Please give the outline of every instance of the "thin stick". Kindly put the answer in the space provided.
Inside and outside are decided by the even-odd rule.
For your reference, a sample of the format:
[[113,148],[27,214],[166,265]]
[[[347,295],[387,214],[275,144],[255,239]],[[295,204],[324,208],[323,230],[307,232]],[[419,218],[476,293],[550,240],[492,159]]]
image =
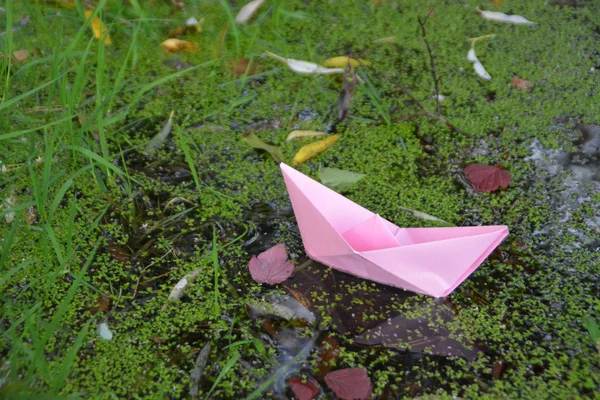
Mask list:
[[418,16],[417,19],[421,29],[421,35],[424,42],[426,46],[429,56],[431,69],[431,73],[433,78],[435,91],[435,97],[437,109],[438,116],[442,117],[442,113],[439,96],[439,79],[437,74],[435,62],[432,50],[428,41],[425,28],[425,25],[430,15],[433,11],[433,7],[430,7],[429,12],[423,20]]

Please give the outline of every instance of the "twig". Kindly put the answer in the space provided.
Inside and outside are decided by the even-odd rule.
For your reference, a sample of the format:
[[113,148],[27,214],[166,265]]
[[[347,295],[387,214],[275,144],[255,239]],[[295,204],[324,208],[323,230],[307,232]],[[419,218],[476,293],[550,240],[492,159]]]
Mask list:
[[438,116],[442,117],[442,112],[439,97],[439,78],[437,75],[436,67],[434,57],[429,42],[428,43],[425,27],[426,23],[433,10],[433,7],[430,7],[429,13],[427,15],[423,20],[418,16],[417,19],[421,29],[421,35],[424,42],[426,46],[429,56],[431,69],[431,73],[433,78],[435,91],[435,97],[437,108]]

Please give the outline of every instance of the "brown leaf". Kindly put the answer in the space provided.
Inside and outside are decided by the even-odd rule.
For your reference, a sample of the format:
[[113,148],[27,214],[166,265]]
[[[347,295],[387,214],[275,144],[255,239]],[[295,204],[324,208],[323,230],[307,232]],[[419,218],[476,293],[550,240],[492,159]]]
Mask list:
[[356,87],[357,76],[351,64],[348,64],[345,70],[344,75],[344,88],[340,95],[338,102],[338,117],[339,121],[343,121],[346,117],[348,113],[350,105],[351,100]]
[[21,62],[25,61],[29,56],[29,54],[28,50],[22,49],[20,50],[13,51],[12,55],[16,61]]
[[311,400],[315,398],[319,393],[320,384],[313,379],[308,379],[304,380],[299,377],[293,377],[287,381],[294,395],[297,400]]
[[326,336],[319,344],[317,359],[318,359],[317,370],[315,374],[318,378],[321,378],[328,374],[334,366],[335,362],[340,356],[340,350],[338,341],[334,337]]
[[517,76],[513,76],[512,81],[511,81],[513,86],[518,89],[528,91],[533,87],[533,85],[531,81],[524,80],[520,78]]
[[492,192],[501,187],[507,188],[511,181],[511,176],[509,171],[502,168],[480,164],[471,164],[464,169],[464,173],[468,176],[469,180],[476,192]]
[[198,45],[194,43],[187,41],[179,39],[174,38],[170,38],[162,42],[161,45],[166,51],[174,53],[179,52],[198,52]]
[[251,76],[256,74],[259,64],[251,59],[241,57],[241,58],[234,59],[230,60],[229,65],[229,71],[233,74],[237,76],[242,76],[246,74],[246,76]]
[[109,298],[102,295],[101,294],[98,298],[96,305],[90,308],[90,312],[94,314],[106,311],[109,307],[111,302]]

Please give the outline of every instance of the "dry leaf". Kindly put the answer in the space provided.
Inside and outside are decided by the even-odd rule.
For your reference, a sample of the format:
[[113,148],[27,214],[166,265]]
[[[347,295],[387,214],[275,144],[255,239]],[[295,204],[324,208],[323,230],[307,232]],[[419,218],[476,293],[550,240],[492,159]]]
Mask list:
[[484,11],[477,9],[478,13],[485,19],[494,21],[514,24],[533,25],[537,24],[537,23],[530,21],[524,17],[519,15],[508,15],[502,12]]
[[24,216],[26,224],[30,226],[34,224],[38,221],[39,216],[37,212],[36,206],[32,206],[27,208],[24,212]]
[[172,129],[172,123],[174,114],[174,110],[172,110],[166,124],[162,128],[159,133],[152,138],[148,143],[145,148],[144,153],[147,155],[153,154],[160,146],[163,143],[170,133]]
[[253,0],[241,8],[236,17],[235,22],[238,24],[244,24],[248,22],[254,15],[258,9],[266,0]]
[[344,87],[342,91],[338,100],[338,118],[340,122],[344,120],[348,113],[350,105],[351,100],[356,87],[357,77],[352,65],[348,64],[345,71],[344,76]]
[[326,139],[315,142],[304,146],[297,152],[292,161],[293,165],[299,165],[304,163],[315,156],[324,151],[333,145],[338,140],[340,136],[339,134],[336,134]]
[[[8,209],[12,208],[14,206],[18,203],[18,199],[14,190],[12,190],[7,198],[4,199],[4,207],[2,208]],[[13,211],[9,212],[4,215],[6,222],[10,225],[13,221],[15,217],[15,213],[16,212]]]
[[483,79],[487,80],[491,80],[492,78],[490,74],[488,73],[483,65],[478,59],[475,53],[475,49],[472,46],[468,53],[467,58],[471,63],[473,63],[475,71],[477,74],[479,76]]
[[514,87],[518,89],[527,91],[531,89],[533,85],[532,82],[525,80],[522,79],[517,76],[513,76],[512,83]]
[[[112,41],[108,32],[108,30],[104,24],[98,16],[94,16],[90,24],[93,33],[95,38],[99,40],[103,40],[104,44],[108,46],[112,44]],[[87,21],[90,18],[94,11],[92,10],[87,10],[83,13]]]
[[237,76],[245,76],[243,75],[250,76],[256,74],[258,68],[258,63],[250,59],[241,57],[241,58],[234,59],[230,60],[229,69],[231,73]]
[[202,30],[201,26],[204,21],[204,17],[199,21],[194,17],[190,17],[183,26],[177,28],[171,31],[168,35],[169,38],[172,38],[183,35],[188,34],[200,33]]
[[287,64],[289,68],[293,71],[297,73],[304,74],[329,74],[344,73],[345,70],[342,68],[328,68],[320,66],[314,63],[305,61],[287,58],[282,57],[275,54],[267,51],[265,54],[282,62]]
[[194,368],[190,374],[190,388],[189,392],[192,399],[196,399],[199,398],[199,389],[200,381],[206,367],[211,347],[209,340],[202,349],[196,359]]
[[295,130],[291,132],[290,132],[287,137],[285,141],[288,142],[295,138],[310,137],[320,136],[327,135],[327,134],[328,133],[324,132],[305,130]]
[[203,269],[199,268],[189,274],[184,275],[184,276],[173,288],[168,297],[168,300],[176,299],[180,299],[183,295],[189,284],[192,283],[202,270]]
[[330,58],[324,61],[324,66],[330,68],[346,68],[347,65],[350,65],[355,68],[362,66],[367,66],[371,64],[368,61],[360,59],[355,59],[350,57],[344,56],[339,56],[337,57]]
[[12,52],[13,57],[16,61],[21,62],[25,61],[29,56],[29,54],[28,50],[23,49],[21,50],[17,50]]
[[198,52],[198,45],[194,43],[187,41],[179,39],[171,38],[166,40],[161,43],[161,47],[167,51],[172,53],[179,52]]

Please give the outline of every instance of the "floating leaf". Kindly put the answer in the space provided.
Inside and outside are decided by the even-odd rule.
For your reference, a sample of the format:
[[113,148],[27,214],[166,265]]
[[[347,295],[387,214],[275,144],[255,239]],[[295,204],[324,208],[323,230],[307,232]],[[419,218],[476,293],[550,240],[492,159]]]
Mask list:
[[171,31],[168,35],[169,38],[172,38],[183,35],[188,34],[200,33],[202,30],[201,26],[204,21],[204,17],[199,21],[194,17],[190,17],[183,26],[177,28]]
[[292,161],[294,165],[299,165],[304,163],[310,159],[324,151],[336,143],[339,138],[340,134],[336,134],[326,139],[315,142],[304,146],[297,152]]
[[320,386],[317,381],[311,378],[304,379],[300,377],[293,377],[287,381],[288,384],[297,400],[311,400],[315,398],[319,393]]
[[98,332],[100,337],[105,340],[108,341],[112,340],[113,336],[113,334],[108,325],[106,322],[103,322],[98,325]]
[[172,53],[179,52],[198,52],[198,45],[194,43],[187,41],[179,39],[171,38],[166,40],[161,43],[161,47],[167,51]]
[[235,22],[238,24],[244,24],[248,22],[254,15],[257,11],[260,6],[266,1],[264,0],[253,0],[242,7],[235,18]]
[[247,305],[253,318],[260,316],[267,316],[280,318],[287,321],[294,320],[303,320],[309,323],[314,322],[316,318],[314,314],[293,297],[287,295],[273,294],[265,298],[264,301],[256,302],[248,302]]
[[269,152],[277,163],[283,162],[284,158],[282,153],[280,147],[271,145],[265,143],[253,133],[244,134],[242,138],[246,143],[255,149],[265,150],[265,151]]
[[314,63],[305,61],[287,58],[282,57],[267,51],[265,54],[282,62],[288,65],[291,70],[297,73],[304,74],[329,74],[344,73],[344,68],[328,68],[320,66]]
[[152,138],[148,143],[145,148],[144,153],[147,155],[153,154],[160,146],[163,143],[170,133],[172,129],[172,122],[174,114],[174,110],[172,110],[166,124],[162,128],[159,133]]
[[184,275],[184,277],[178,281],[171,291],[168,297],[169,300],[174,299],[180,299],[183,295],[189,284],[192,283],[202,270],[203,269],[199,268],[189,274]]
[[325,381],[329,388],[333,390],[337,397],[344,400],[359,399],[368,399],[371,397],[372,387],[371,381],[367,374],[367,371],[363,368],[349,368],[331,372],[325,376]]
[[484,11],[477,9],[478,13],[485,19],[500,22],[515,24],[534,25],[538,23],[530,21],[524,17],[519,15],[508,15],[502,12]]
[[532,82],[525,80],[522,79],[517,76],[514,76],[511,82],[514,87],[518,89],[527,91],[531,89],[533,85]]
[[[92,30],[94,37],[99,40],[103,40],[104,44],[108,46],[112,44],[112,41],[108,32],[108,30],[104,24],[98,16],[94,16],[91,21],[90,26]],[[94,11],[92,10],[87,10],[83,13],[87,21],[90,18]]]
[[288,259],[288,256],[285,248],[285,244],[281,243],[252,258],[249,263],[249,270],[252,277],[257,283],[276,284],[283,282],[293,274],[295,267]]
[[509,171],[502,168],[480,164],[471,164],[464,169],[464,173],[468,176],[469,180],[475,191],[482,192],[491,192],[496,190],[501,187],[507,188],[511,181],[511,176]]
[[472,62],[474,66],[475,71],[479,77],[480,76],[483,79],[487,80],[491,80],[492,78],[490,74],[488,73],[483,65],[476,56],[474,47],[471,47],[468,53],[467,57],[468,61]]
[[425,220],[440,222],[445,224],[449,224],[448,222],[444,220],[428,214],[423,212],[404,207],[398,206],[398,208],[411,213],[416,217]]
[[328,59],[323,62],[324,66],[328,68],[345,68],[349,65],[355,68],[362,66],[367,66],[371,64],[368,61],[360,59],[356,59],[346,56],[339,56],[333,57]]
[[330,373],[341,353],[338,341],[333,336],[327,335],[319,342],[318,351],[316,355],[317,364],[315,374],[318,378],[322,378]]
[[323,184],[333,189],[341,191],[345,191],[351,187],[360,180],[367,175],[354,172],[343,170],[342,169],[325,167],[320,169],[318,173],[320,179]]
[[297,138],[308,137],[323,136],[329,134],[325,132],[324,132],[305,130],[294,130],[288,134],[287,139],[286,137],[286,142],[290,141],[293,139]]

